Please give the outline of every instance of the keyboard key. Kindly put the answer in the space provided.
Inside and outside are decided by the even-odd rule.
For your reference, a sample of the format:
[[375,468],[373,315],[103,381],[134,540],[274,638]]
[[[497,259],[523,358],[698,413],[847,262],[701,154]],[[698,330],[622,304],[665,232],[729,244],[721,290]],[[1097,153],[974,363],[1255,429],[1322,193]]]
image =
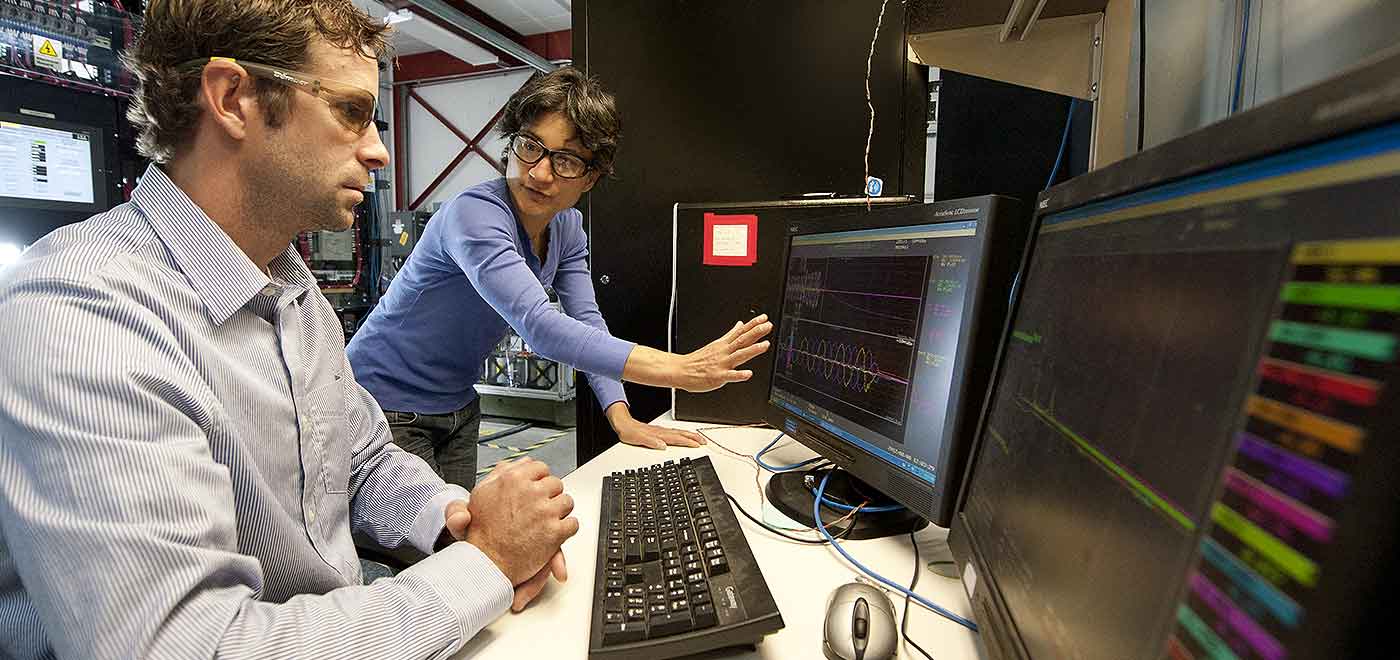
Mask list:
[[626,576],[625,581],[627,585],[633,585],[642,583],[644,580],[644,574],[642,566],[629,566],[626,570]]
[[608,597],[610,598],[605,598],[604,607],[605,612],[619,612],[623,611],[623,601],[622,597]]
[[693,611],[694,628],[706,628],[716,625],[717,619],[713,604],[707,603],[695,605]]
[[645,588],[639,585],[635,585],[626,587],[626,596],[631,597],[645,597]]
[[664,602],[660,603],[656,603],[649,606],[648,611],[652,618],[652,621],[655,621],[656,616],[668,614],[669,606]]
[[688,603],[684,600],[673,600],[670,604],[670,609],[672,613],[684,611],[689,609]]
[[703,604],[710,603],[710,595],[708,589],[703,589],[698,591],[693,590],[690,599],[691,603],[698,606]]
[[605,624],[620,624],[624,622],[624,617],[622,613],[618,612],[606,612],[604,619]]
[[628,622],[620,624],[606,624],[603,629],[603,644],[608,645],[614,645],[643,640],[646,636],[647,626],[643,623]]
[[659,615],[653,614],[649,621],[649,630],[652,637],[670,635],[691,630],[695,626],[689,611]]
[[628,608],[626,611],[626,618],[630,621],[645,621],[646,611],[644,607],[639,607],[637,608]]
[[709,574],[712,576],[718,576],[727,573],[729,569],[727,561],[722,555],[718,557],[711,558],[708,563],[709,569]]

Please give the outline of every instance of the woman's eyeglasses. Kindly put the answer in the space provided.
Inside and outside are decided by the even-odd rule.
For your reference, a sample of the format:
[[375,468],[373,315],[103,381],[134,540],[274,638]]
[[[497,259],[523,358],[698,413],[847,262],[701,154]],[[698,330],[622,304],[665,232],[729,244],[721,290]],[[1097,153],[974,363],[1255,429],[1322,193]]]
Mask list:
[[535,139],[526,135],[517,133],[511,136],[511,147],[516,156],[524,163],[531,165],[538,163],[542,158],[549,156],[554,174],[564,178],[571,179],[583,177],[595,165],[570,152],[548,149]]

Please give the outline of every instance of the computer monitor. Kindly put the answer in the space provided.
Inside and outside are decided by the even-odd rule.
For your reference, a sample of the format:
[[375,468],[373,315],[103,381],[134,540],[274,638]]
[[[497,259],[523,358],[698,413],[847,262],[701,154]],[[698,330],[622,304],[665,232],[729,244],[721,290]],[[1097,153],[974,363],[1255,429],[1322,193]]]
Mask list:
[[1052,189],[1038,200],[1039,222],[949,541],[990,658],[1350,658],[1393,653],[1389,608],[1379,606],[1396,584],[1400,443],[1396,365],[1400,314],[1400,59],[1394,57]]
[[[1007,306],[1008,290],[1023,247],[1028,219],[1017,201],[996,195],[909,206],[791,225],[787,248],[780,311],[775,320],[768,422],[822,455],[839,468],[828,491],[835,499],[881,507],[889,500],[904,505],[902,513],[857,516],[851,538],[868,538],[921,528],[926,520],[947,524]],[[779,510],[798,521],[811,524],[813,495],[807,474],[776,474],[767,487],[768,498]]]

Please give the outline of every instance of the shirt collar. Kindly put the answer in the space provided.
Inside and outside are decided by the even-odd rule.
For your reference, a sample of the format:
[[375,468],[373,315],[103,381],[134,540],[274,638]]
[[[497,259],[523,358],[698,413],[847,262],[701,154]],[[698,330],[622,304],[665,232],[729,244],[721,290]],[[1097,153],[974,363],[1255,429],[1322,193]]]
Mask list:
[[[220,326],[273,281],[247,257],[222,228],[211,219],[156,165],[151,164],[132,194],[131,202],[142,213],[203,302],[210,320]],[[314,278],[291,244],[268,265],[272,274],[286,283],[309,290],[316,285]]]

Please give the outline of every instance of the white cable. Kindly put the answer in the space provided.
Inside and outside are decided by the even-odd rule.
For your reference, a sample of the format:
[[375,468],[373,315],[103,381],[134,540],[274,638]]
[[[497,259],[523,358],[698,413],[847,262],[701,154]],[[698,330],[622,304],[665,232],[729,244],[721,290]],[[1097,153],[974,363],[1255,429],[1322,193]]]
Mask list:
[[864,156],[864,171],[865,177],[862,183],[862,188],[865,193],[868,212],[871,208],[871,198],[869,190],[870,171],[869,160],[871,146],[873,139],[873,133],[875,117],[875,110],[873,104],[870,83],[874,51],[888,0],[883,0],[873,36],[867,61],[865,84],[866,99],[869,112],[869,127]]

